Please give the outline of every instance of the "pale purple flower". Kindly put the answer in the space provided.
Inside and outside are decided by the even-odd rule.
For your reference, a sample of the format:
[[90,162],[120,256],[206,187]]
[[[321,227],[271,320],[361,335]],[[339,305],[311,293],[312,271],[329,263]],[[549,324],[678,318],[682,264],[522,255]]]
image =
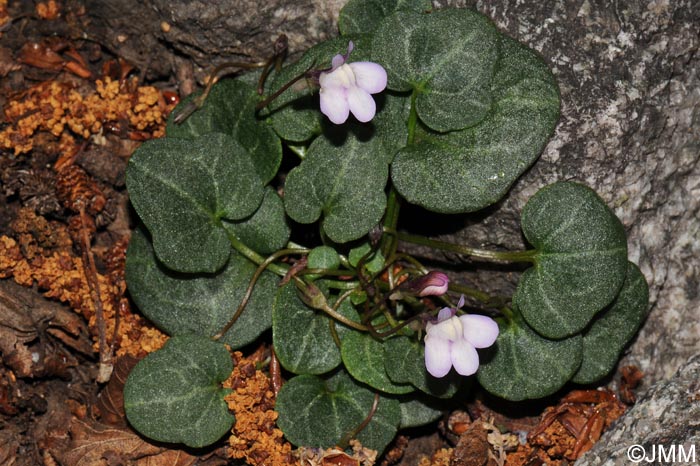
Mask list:
[[392,300],[399,300],[409,296],[416,296],[420,297],[431,296],[440,296],[448,292],[449,278],[445,273],[436,271],[431,271],[426,274],[403,283],[388,298]]
[[[476,348],[485,348],[490,346],[495,342],[499,332],[498,324],[492,319],[486,316],[478,315],[468,315],[456,316],[456,310],[447,307],[440,310],[436,323],[427,322],[425,342],[425,362],[428,372],[433,376],[438,378],[446,376],[452,367],[460,374],[464,376],[472,375],[477,371],[479,364],[479,358]],[[459,301],[458,308],[464,304],[464,296]]]
[[368,122],[373,118],[376,112],[376,105],[371,95],[383,91],[387,84],[387,73],[381,65],[371,62],[361,62],[345,63],[354,46],[350,40],[347,55],[338,54],[332,58],[332,66],[329,70],[321,72],[319,77],[320,91],[320,109],[334,124],[342,124],[348,119],[350,111],[359,122]]
[[419,297],[432,296],[441,296],[447,292],[449,283],[449,278],[445,273],[436,271],[430,271],[430,272],[411,283],[412,288],[417,289]]

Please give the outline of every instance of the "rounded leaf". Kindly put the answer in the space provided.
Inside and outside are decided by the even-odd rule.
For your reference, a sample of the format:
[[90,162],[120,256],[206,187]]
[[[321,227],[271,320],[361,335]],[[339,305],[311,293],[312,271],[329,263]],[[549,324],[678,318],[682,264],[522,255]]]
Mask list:
[[582,353],[582,337],[578,335],[562,340],[549,340],[542,337],[532,330],[517,314],[517,309],[514,308],[515,318],[510,324],[502,324],[498,338],[494,346],[485,352],[477,376],[479,383],[491,393],[511,401],[540,398],[554,393],[566,383],[576,372],[581,363]]
[[165,135],[169,138],[194,139],[213,133],[224,133],[229,135],[250,153],[253,164],[261,180],[266,183],[272,180],[276,174],[282,159],[281,141],[270,127],[263,121],[257,117],[256,106],[260,99],[254,87],[237,79],[223,79],[213,86],[203,106],[190,115],[184,122],[177,124],[173,121],[182,109],[191,104],[193,99],[199,96],[201,92],[194,93],[186,98],[170,113]]
[[401,400],[400,406],[401,416],[400,429],[421,426],[436,421],[442,416],[443,410],[433,406],[436,403],[431,403],[421,398],[411,398],[413,399]]
[[543,188],[530,198],[523,209],[521,222],[524,235],[537,250],[534,266],[523,273],[513,298],[525,319],[532,328],[545,337],[557,339],[578,333],[586,327],[596,313],[612,302],[617,295],[625,279],[627,268],[627,249],[625,232],[621,222],[596,193],[588,187],[572,182],[558,182]]
[[[170,335],[195,334],[205,337],[211,337],[219,333],[231,318],[239,305],[257,266],[234,251],[223,269],[214,275],[185,275],[171,272],[158,261],[145,234],[138,229],[133,232],[127,251],[126,276],[130,294],[141,312],[161,329]],[[277,289],[278,278],[267,270],[259,278],[244,311],[236,322],[220,340],[234,348],[239,348],[255,340],[260,334],[272,325],[272,305]]]
[[375,32],[372,47],[372,60],[382,65],[387,71],[390,89],[398,91],[414,90],[418,92],[416,104],[419,117],[429,127],[438,131],[450,131],[472,126],[484,118],[491,108],[491,81],[498,56],[498,34],[494,26],[485,16],[468,9],[444,9],[428,14],[400,11],[386,18]]
[[430,0],[349,0],[340,11],[338,22],[339,30],[342,35],[357,34],[372,34],[380,24],[382,19],[396,11],[400,10],[411,11],[419,13],[426,12],[432,9],[432,4]]
[[416,144],[407,146],[397,153],[392,165],[392,179],[397,189],[406,200],[432,211],[444,213],[457,213],[477,211],[498,201],[505,195],[515,181],[538,157],[552,133],[559,116],[559,98],[557,85],[546,65],[538,55],[510,38],[500,36],[500,56],[493,79],[490,83],[493,105],[489,114],[476,126],[460,131],[443,134],[416,129]]
[[340,351],[336,345],[330,331],[330,321],[328,317],[311,309],[304,304],[298,296],[295,285],[292,281],[278,290],[273,306],[273,343],[276,355],[283,367],[296,374],[322,374],[328,372],[338,366],[341,362]]
[[300,223],[313,223],[323,215],[322,226],[324,231],[332,241],[343,243],[357,239],[368,233],[382,218],[386,205],[386,196],[384,191],[388,177],[388,168],[382,144],[375,139],[363,141],[350,133],[342,145],[337,145],[323,137],[317,138],[312,144],[305,159],[288,174],[285,185],[285,207],[288,214],[292,219]]
[[234,416],[229,412],[224,396],[231,391],[223,389],[220,384],[229,376],[233,369],[233,363],[230,354],[224,345],[202,337],[192,336],[180,336],[169,339],[163,348],[148,355],[136,365],[129,375],[124,387],[124,408],[130,424],[142,434],[156,441],[172,443],[183,443],[189,447],[200,448],[214,443],[229,431],[235,420]]
[[140,146],[130,158],[126,172],[126,182],[132,204],[153,237],[154,248],[159,259],[169,268],[182,272],[214,272],[223,266],[228,258],[231,249],[227,234],[221,225],[221,219],[242,219],[252,214],[260,205],[263,195],[263,185],[251,161],[249,153],[232,138],[223,134],[213,133],[204,138],[190,140],[166,138],[148,141]]
[[608,308],[596,316],[589,328],[583,332],[583,358],[581,366],[572,380],[577,383],[587,384],[592,383],[604,377],[615,367],[622,351],[626,345],[634,335],[646,317],[649,306],[649,295],[648,286],[644,277],[639,269],[635,264],[628,262],[627,274],[623,286],[615,300]]
[[329,246],[320,246],[311,250],[308,256],[307,268],[311,268],[332,269],[337,268],[340,264],[340,258],[336,250]]
[[391,394],[405,394],[414,391],[414,387],[407,383],[394,383],[389,377],[385,369],[384,350],[384,343],[375,339],[368,333],[363,333],[356,331],[343,336],[341,347],[342,360],[349,373],[358,381],[363,382],[376,389]]
[[425,365],[425,345],[406,336],[397,336],[384,342],[384,361],[386,373],[393,382],[400,384],[409,383],[423,392],[436,397],[449,398],[453,396],[459,388],[463,378],[453,371],[443,378],[436,378],[429,374]]
[[261,254],[270,254],[285,247],[289,239],[291,232],[287,220],[282,199],[273,188],[267,186],[262,203],[252,216],[236,221],[224,221],[223,226],[247,246]]
[[[345,372],[339,372],[329,379],[308,375],[297,376],[286,382],[278,394],[275,408],[279,415],[277,423],[289,441],[297,446],[318,447],[328,448],[337,445],[340,440],[359,426],[369,414],[374,400],[374,393],[353,381]],[[382,452],[395,436],[401,417],[399,402],[393,399],[380,397],[377,409],[367,426],[358,433],[357,438],[363,446]]]

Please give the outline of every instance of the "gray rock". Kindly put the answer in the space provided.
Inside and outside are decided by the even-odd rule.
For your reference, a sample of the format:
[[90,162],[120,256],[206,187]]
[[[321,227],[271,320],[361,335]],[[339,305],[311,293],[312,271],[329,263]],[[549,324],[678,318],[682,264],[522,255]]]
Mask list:
[[[659,382],[653,387],[595,444],[593,448],[576,462],[576,466],[619,466],[632,464],[629,459],[644,459],[642,464],[696,464],[700,457],[700,356],[694,356],[671,379]],[[673,462],[664,460],[674,458]]]
[[87,0],[85,4],[89,21],[85,24],[89,35],[103,43],[153,78],[181,75],[182,70],[194,65],[193,72],[200,81],[219,64],[233,61],[254,62],[263,61],[271,55],[274,42],[281,33],[288,37],[290,54],[298,54],[311,46],[336,34],[338,13],[344,0],[297,0],[293,2],[278,0],[259,1],[248,0],[122,0],[115,2],[100,0]]
[[[493,19],[500,29],[540,52],[559,80],[563,112],[555,134],[539,160],[527,174],[517,182],[507,198],[477,223],[464,217],[462,230],[446,237],[473,246],[519,248],[524,246],[518,225],[519,212],[530,195],[547,183],[565,179],[580,181],[594,188],[623,221],[628,234],[630,259],[639,264],[650,286],[651,313],[622,363],[638,365],[645,374],[644,384],[668,378],[691,356],[700,352],[700,214],[700,58],[698,54],[700,13],[694,0],[670,0],[617,2],[583,0],[559,2],[481,0],[467,3]],[[493,273],[486,273],[483,286],[493,283]]]

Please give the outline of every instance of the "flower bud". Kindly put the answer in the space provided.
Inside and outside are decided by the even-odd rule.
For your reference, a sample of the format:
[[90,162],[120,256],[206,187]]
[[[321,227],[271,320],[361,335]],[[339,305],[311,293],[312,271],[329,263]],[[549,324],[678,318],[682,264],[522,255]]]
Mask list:
[[449,278],[445,273],[436,271],[430,271],[429,273],[411,282],[409,286],[412,290],[416,292],[419,297],[432,296],[441,296],[447,292],[449,283]]

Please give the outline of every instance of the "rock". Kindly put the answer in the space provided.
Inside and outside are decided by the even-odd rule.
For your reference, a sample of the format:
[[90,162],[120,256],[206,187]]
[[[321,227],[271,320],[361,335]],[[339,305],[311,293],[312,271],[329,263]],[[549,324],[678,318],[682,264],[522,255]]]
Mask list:
[[652,464],[664,464],[672,462],[662,460],[660,445],[667,456],[674,450],[674,464],[696,464],[700,451],[695,450],[700,444],[700,356],[694,356],[670,379],[658,382],[622,417],[614,424],[613,428],[604,434],[594,447],[576,462],[575,466],[625,466],[632,464],[629,459],[640,460],[644,458],[651,460],[656,454],[656,461]]
[[234,61],[254,62],[264,60],[272,54],[273,43],[281,33],[288,37],[290,52],[298,54],[316,43],[333,36],[337,30],[337,17],[344,0],[300,0],[292,2],[277,0],[266,1],[244,0],[125,0],[117,2],[107,2],[100,0],[86,0],[86,11],[89,18],[86,27],[90,34],[147,73],[150,78],[175,76],[180,68],[194,62],[195,73],[201,80],[219,64]]
[[[699,37],[700,12],[694,0],[634,0],[622,3],[603,0],[576,0],[565,2],[541,2],[533,0],[434,0],[435,5],[471,6],[492,18],[500,29],[541,53],[559,80],[562,100],[562,117],[555,134],[536,165],[518,181],[505,200],[484,212],[473,215],[442,217],[440,221],[419,209],[409,210],[431,228],[428,233],[472,246],[516,248],[525,247],[519,227],[519,212],[526,201],[538,188],[557,180],[577,180],[594,188],[624,222],[629,238],[630,259],[639,264],[649,283],[652,307],[649,318],[624,359],[624,364],[637,364],[644,372],[647,385],[670,377],[700,346],[700,321],[696,315],[700,304],[700,134]],[[189,1],[181,0],[126,0],[119,2],[86,0],[90,33],[153,76],[178,76],[181,81],[194,72],[200,79],[215,65],[228,60],[260,60],[269,55],[274,40],[282,32],[290,38],[290,51],[297,52],[336,33],[337,14],[344,0],[263,1],[241,0]],[[518,268],[495,266],[476,268],[470,263],[454,267],[461,279],[488,289],[495,285],[509,291],[517,279]]]
[[[689,357],[700,352],[700,320],[696,317],[700,304],[700,188],[700,58],[698,54],[700,13],[692,0],[633,1],[622,4],[600,0],[556,2],[481,0],[465,3],[492,18],[500,29],[541,53],[557,77],[561,91],[562,115],[555,133],[538,162],[516,184],[506,199],[475,222],[467,216],[450,221],[462,221],[462,229],[443,238],[474,246],[518,248],[525,246],[518,226],[519,213],[527,199],[542,186],[557,180],[577,180],[594,188],[621,219],[627,229],[630,259],[639,264],[650,286],[651,313],[622,363],[636,365],[645,373],[644,384],[669,378]],[[483,284],[487,287],[495,275],[487,270]]]

